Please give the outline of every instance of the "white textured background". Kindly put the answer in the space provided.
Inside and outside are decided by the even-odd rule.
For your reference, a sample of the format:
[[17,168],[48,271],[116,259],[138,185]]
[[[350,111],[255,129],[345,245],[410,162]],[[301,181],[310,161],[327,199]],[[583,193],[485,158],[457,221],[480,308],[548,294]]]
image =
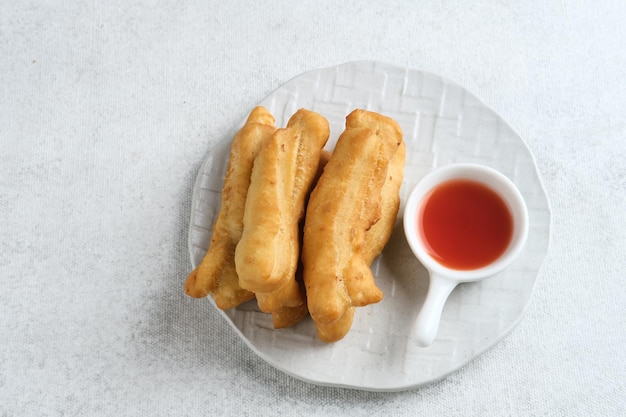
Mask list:
[[[358,1],[296,3],[189,1],[18,1],[0,0],[0,416],[175,415],[408,415],[555,416],[624,415],[626,392],[626,5],[624,1],[429,2],[387,1],[385,6]],[[312,386],[275,370],[254,355],[209,305],[183,295],[182,284],[190,268],[187,239],[192,184],[201,161],[213,142],[224,137],[269,92],[300,72],[368,58],[438,73],[467,87],[503,116],[527,141],[535,156],[553,208],[552,246],[524,321],[509,337],[465,368],[426,388],[398,393],[374,393]]]

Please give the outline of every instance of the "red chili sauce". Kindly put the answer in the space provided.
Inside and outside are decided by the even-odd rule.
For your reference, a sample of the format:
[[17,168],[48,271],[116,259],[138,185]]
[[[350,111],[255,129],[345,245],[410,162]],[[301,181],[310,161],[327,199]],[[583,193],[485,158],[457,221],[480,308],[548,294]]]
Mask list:
[[513,232],[513,223],[512,216],[506,204],[498,194],[483,184],[470,180],[460,179],[445,182],[439,185],[427,196],[420,209],[418,223],[421,237],[425,244],[427,252],[443,266],[458,270],[471,270],[486,266],[503,254],[511,240]]

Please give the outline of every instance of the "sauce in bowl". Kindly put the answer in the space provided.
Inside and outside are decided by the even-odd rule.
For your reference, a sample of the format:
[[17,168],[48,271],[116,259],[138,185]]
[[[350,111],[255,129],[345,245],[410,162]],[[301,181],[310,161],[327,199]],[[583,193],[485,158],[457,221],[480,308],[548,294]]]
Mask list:
[[494,191],[485,185],[473,180],[455,179],[438,184],[425,198],[418,213],[418,223],[419,233],[429,255],[445,267],[458,270],[469,270],[481,268],[493,262],[505,252],[513,236],[513,217],[503,199]]

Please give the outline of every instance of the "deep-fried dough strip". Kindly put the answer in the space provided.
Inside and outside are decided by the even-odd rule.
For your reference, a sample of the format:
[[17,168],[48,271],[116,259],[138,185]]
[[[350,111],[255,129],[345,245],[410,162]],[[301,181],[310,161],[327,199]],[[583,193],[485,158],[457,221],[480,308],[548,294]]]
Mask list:
[[291,117],[286,128],[277,130],[260,152],[254,164],[244,214],[244,230],[235,252],[235,263],[242,287],[254,292],[270,292],[278,290],[295,276],[299,254],[298,224],[304,213],[304,202],[317,171],[320,158],[320,153],[329,136],[328,122],[320,115],[311,111],[301,109]]
[[[369,265],[373,259],[374,247],[387,242],[383,235],[391,231],[374,229],[374,233],[366,239],[366,233],[383,215],[382,209],[381,190],[387,178],[388,164],[402,142],[401,128],[392,120],[379,114],[356,109],[346,119],[346,129],[339,139],[332,156],[311,196],[308,206],[305,224],[303,253],[304,275],[309,309],[321,339],[329,341],[341,339],[352,323],[351,308],[377,302],[382,299],[382,293],[375,284]],[[334,323],[343,323],[343,326],[330,327]],[[328,330],[341,330],[337,334]],[[396,208],[393,218],[395,222]]]
[[[382,251],[392,234],[400,204],[399,192],[403,178],[406,153],[406,144],[402,142],[389,164],[386,179],[381,192],[382,205],[381,210],[381,218],[370,229],[365,232],[365,257],[362,265],[370,265]],[[343,338],[351,328],[354,315],[355,306],[351,306],[345,312],[340,319],[330,324],[316,323],[318,337],[324,341],[331,342]],[[350,292],[354,293],[360,291],[358,283],[350,288]]]
[[[291,326],[297,323],[301,320],[308,314],[308,310],[306,302],[305,303],[294,307],[285,305],[272,310],[273,324],[275,329],[279,329]],[[314,183],[311,187],[312,189],[321,175],[325,166],[330,159],[331,153],[324,149],[321,151],[319,164]],[[305,299],[305,294],[301,264],[300,262],[296,274],[296,280],[299,286],[301,296]],[[275,293],[266,293],[263,295],[259,294],[262,298],[264,295],[267,299],[266,301],[270,303],[273,302],[271,298],[279,295]],[[304,220],[303,218],[300,223],[300,239],[302,239]],[[302,245],[300,240],[300,248]]]
[[243,225],[243,215],[253,163],[260,150],[271,137],[275,130],[273,116],[265,109],[259,106],[252,110],[245,124],[233,139],[226,175],[224,181],[221,199],[221,208],[214,225],[210,246],[202,262],[188,277],[185,284],[185,291],[190,296],[198,298],[205,297],[210,293],[220,309],[228,309],[254,297],[253,293],[240,287],[235,268],[234,258],[235,248],[241,236]]
[[[277,130],[271,139],[260,152],[254,164],[244,215],[244,231],[235,252],[235,263],[241,286],[256,293],[260,310],[286,316],[296,317],[281,308],[297,308],[306,305],[305,295],[295,278],[300,252],[299,224],[304,214],[305,202],[318,169],[321,151],[329,137],[329,125],[325,118],[316,113],[302,109],[291,117],[286,128]],[[306,312],[305,308],[296,309],[303,317]]]

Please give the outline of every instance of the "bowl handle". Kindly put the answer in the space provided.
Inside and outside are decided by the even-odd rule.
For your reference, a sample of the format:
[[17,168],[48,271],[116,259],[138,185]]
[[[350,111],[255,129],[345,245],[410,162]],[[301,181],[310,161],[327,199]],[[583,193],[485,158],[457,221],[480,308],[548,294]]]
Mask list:
[[431,272],[430,275],[430,281],[427,295],[423,305],[415,321],[411,330],[411,337],[419,346],[426,347],[433,343],[437,333],[443,308],[450,294],[458,283],[454,281]]

